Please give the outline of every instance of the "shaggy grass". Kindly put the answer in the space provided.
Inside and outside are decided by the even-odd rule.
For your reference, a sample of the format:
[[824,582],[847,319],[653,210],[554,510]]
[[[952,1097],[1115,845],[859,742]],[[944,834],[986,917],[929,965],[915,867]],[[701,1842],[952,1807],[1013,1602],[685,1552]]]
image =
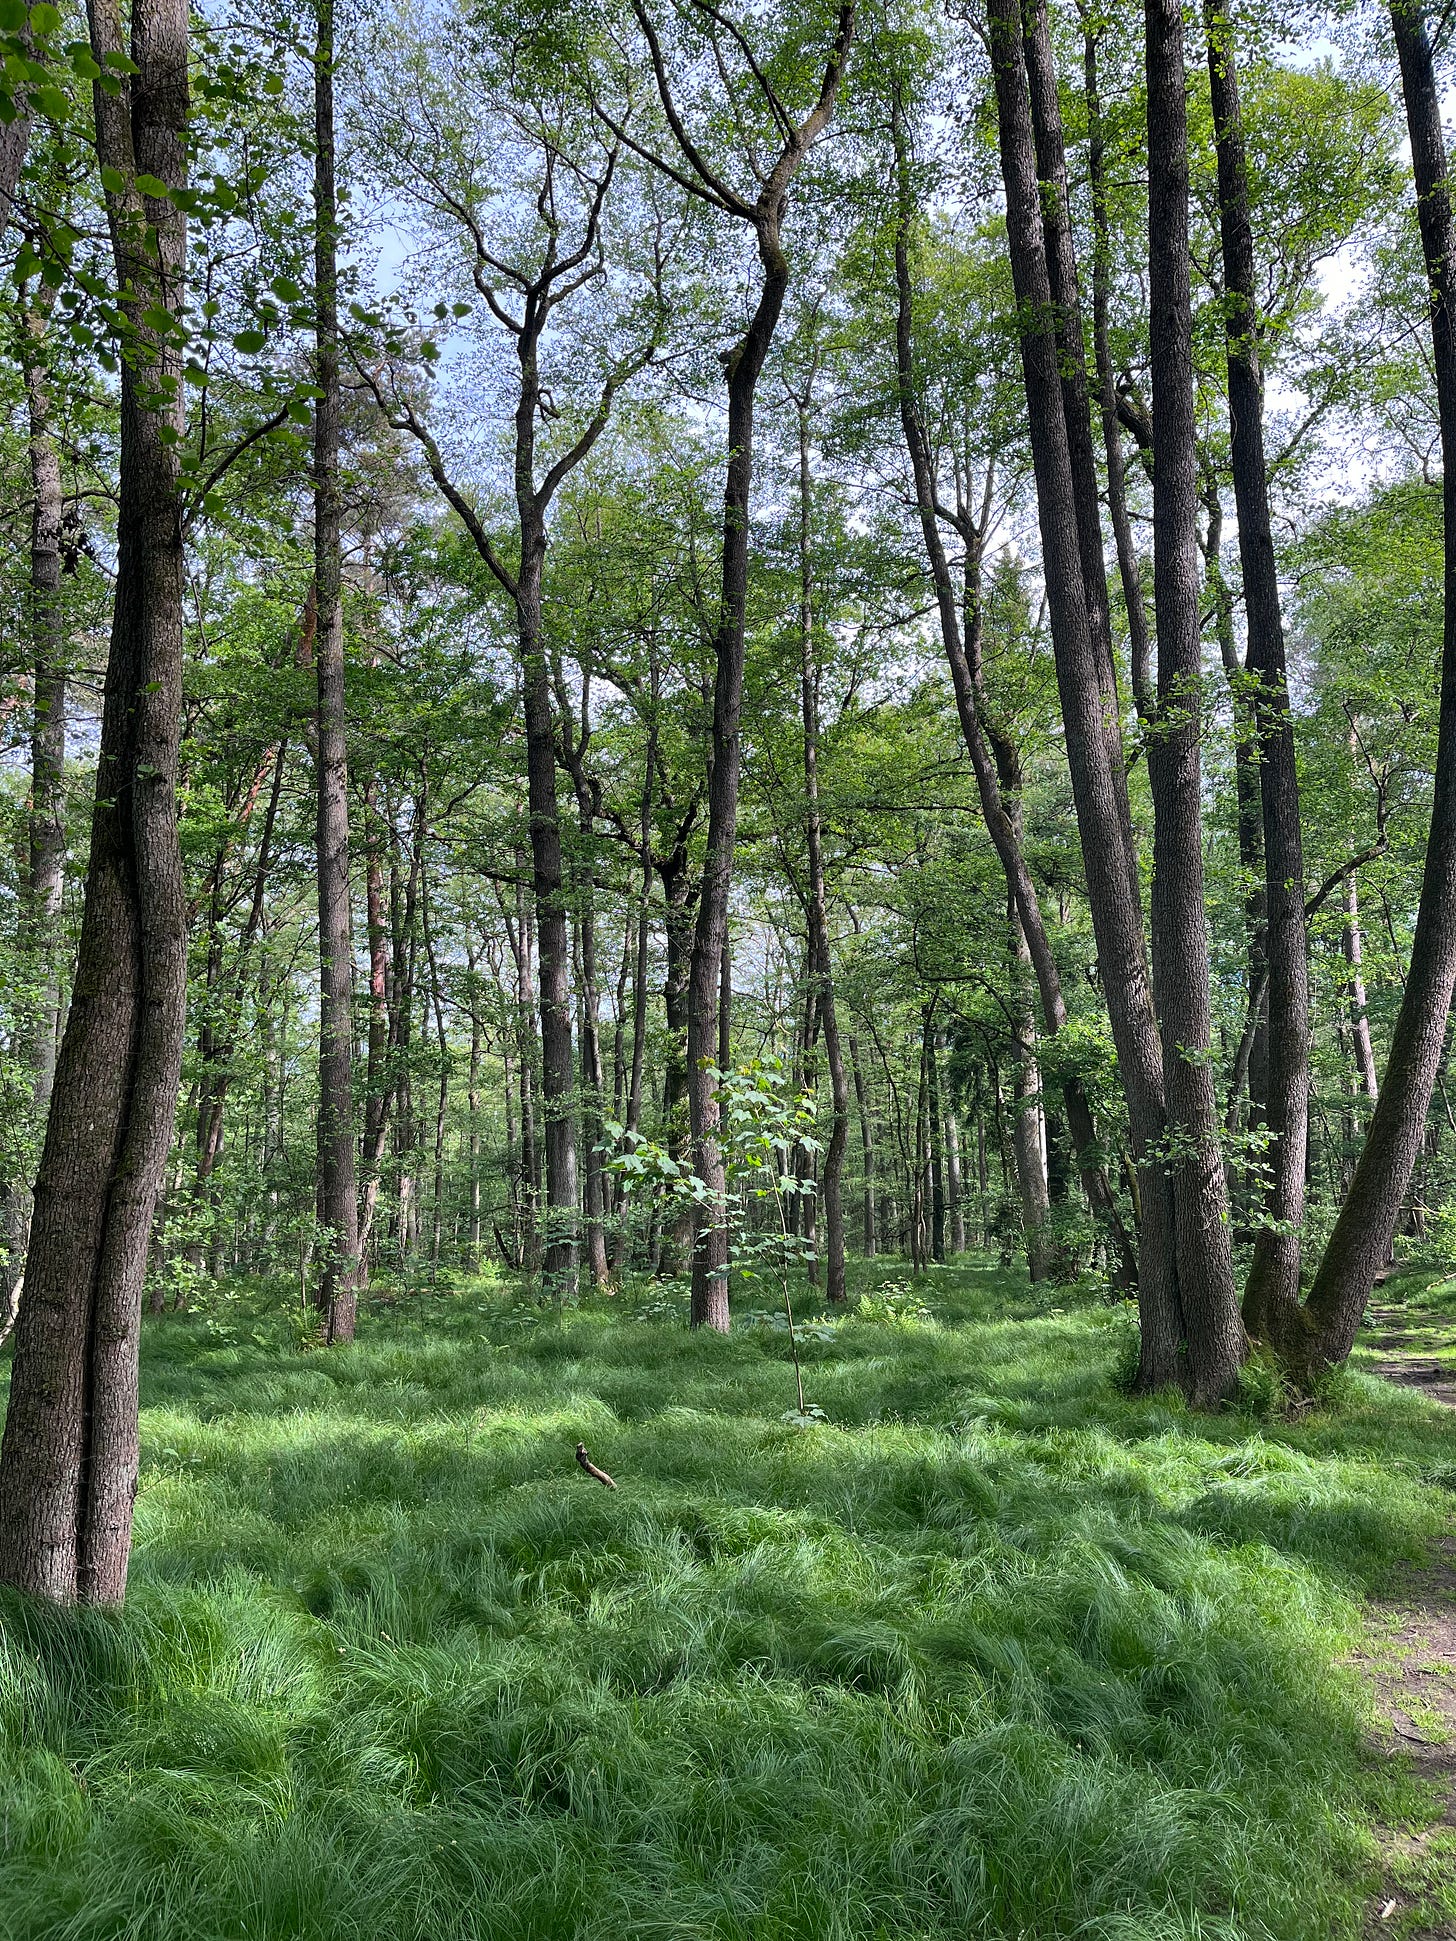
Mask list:
[[[147,1325],[143,1465],[132,1595],[119,1615],[0,1604],[0,1935],[7,1941],[303,1941],[948,1941],[970,1936],[1111,1941],[1311,1941],[1355,1932],[1374,1857],[1369,1823],[1419,1811],[1408,1782],[1365,1750],[1361,1689],[1336,1664],[1358,1630],[1357,1598],[1445,1523],[1454,1424],[1422,1399],[1350,1373],[1317,1412],[1285,1423],[1251,1383],[1250,1406],[1212,1420],[1116,1391],[1126,1320],[1091,1301],[1046,1313],[1016,1278],[973,1268],[934,1273],[919,1290],[935,1318],[883,1314],[808,1329],[805,1386],[829,1424],[794,1427],[787,1341],[767,1320],[724,1339],[689,1336],[669,1301],[621,1299],[545,1314],[483,1284],[369,1309],[352,1350],[301,1354],[248,1291],[214,1312]],[[620,1487],[596,1487],[571,1460],[579,1436]],[[865,1290],[896,1270],[860,1267]]]

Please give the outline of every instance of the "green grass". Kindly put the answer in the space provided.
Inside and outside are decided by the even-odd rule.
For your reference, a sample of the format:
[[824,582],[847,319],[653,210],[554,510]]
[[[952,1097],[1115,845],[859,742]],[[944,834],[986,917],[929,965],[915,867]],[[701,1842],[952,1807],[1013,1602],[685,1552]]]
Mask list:
[[[1367,1751],[1363,1689],[1337,1663],[1358,1631],[1358,1599],[1446,1523],[1456,1424],[1421,1398],[1349,1373],[1321,1409],[1291,1424],[1238,1410],[1212,1420],[1116,1391],[1126,1320],[1091,1302],[1046,1314],[1016,1278],[975,1268],[935,1273],[924,1286],[934,1323],[845,1322],[806,1343],[806,1388],[831,1425],[792,1427],[787,1342],[767,1326],[694,1338],[671,1315],[632,1319],[623,1300],[545,1316],[480,1287],[367,1311],[354,1349],[301,1354],[249,1304],[148,1325],[144,1348],[144,1458],[131,1596],[123,1613],[41,1611],[12,1598],[0,1605],[0,1937],[155,1941],[559,1941],[960,1941],[960,1937],[1314,1941],[1355,1931],[1376,1864],[1371,1822],[1420,1812],[1407,1781]],[[601,1490],[571,1460],[579,1435],[620,1486]]]

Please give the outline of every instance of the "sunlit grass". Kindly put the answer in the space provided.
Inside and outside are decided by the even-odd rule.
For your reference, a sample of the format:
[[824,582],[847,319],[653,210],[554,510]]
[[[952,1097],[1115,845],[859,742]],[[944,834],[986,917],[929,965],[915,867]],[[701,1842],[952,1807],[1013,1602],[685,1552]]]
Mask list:
[[[1091,1299],[1048,1314],[1023,1281],[974,1268],[929,1277],[930,1322],[845,1321],[805,1335],[806,1390],[831,1425],[796,1427],[787,1340],[769,1325],[696,1338],[647,1295],[542,1313],[483,1283],[368,1311],[352,1350],[301,1354],[250,1292],[217,1313],[149,1324],[134,1593],[120,1616],[3,1606],[0,1658],[0,1936],[528,1941],[533,1937],[951,1941],[949,1937],[1320,1937],[1354,1932],[1373,1856],[1369,1820],[1416,1804],[1365,1749],[1361,1688],[1336,1666],[1355,1632],[1357,1596],[1443,1524],[1454,1454],[1451,1419],[1365,1375],[1344,1376],[1325,1408],[1291,1424],[1238,1410],[1213,1420],[1117,1391],[1126,1321]],[[574,1466],[579,1437],[620,1486],[601,1490]],[[867,1265],[862,1287],[903,1270]]]

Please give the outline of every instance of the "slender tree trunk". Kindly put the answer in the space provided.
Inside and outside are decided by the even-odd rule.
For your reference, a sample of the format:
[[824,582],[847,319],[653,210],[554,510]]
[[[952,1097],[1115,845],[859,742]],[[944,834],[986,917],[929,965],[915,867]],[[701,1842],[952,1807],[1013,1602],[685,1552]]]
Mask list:
[[468,1240],[471,1271],[479,1272],[482,1252],[481,1190],[481,1109],[480,1074],[483,1040],[477,983],[478,953],[467,943],[467,963],[470,980],[471,1041],[469,1058],[467,1099],[469,1115],[469,1217]]
[[1265,1222],[1257,1233],[1243,1307],[1247,1321],[1262,1333],[1274,1308],[1291,1311],[1298,1305],[1307,1148],[1310,1032],[1304,874],[1299,796],[1264,442],[1259,320],[1246,162],[1231,24],[1216,0],[1203,0],[1217,150],[1224,278],[1231,447],[1248,636],[1248,666],[1259,687],[1254,698],[1265,867],[1266,952],[1269,965],[1267,1122],[1271,1136]]
[[873,1123],[866,1081],[857,1040],[852,1034],[849,1040],[849,1049],[858,1118],[860,1126],[863,1178],[862,1213],[862,1250],[866,1258],[874,1258],[878,1250],[878,1230],[876,1213],[875,1160]]
[[1030,955],[1015,908],[1010,913],[1011,938],[1018,993],[1017,1029],[1019,1034],[1013,1080],[1013,1155],[1023,1217],[1028,1273],[1034,1284],[1051,1276],[1053,1265],[1048,1178],[1042,1136],[1042,1084],[1036,1050],[1036,1031],[1030,989]]
[[1140,565],[1128,510],[1125,467],[1111,349],[1110,314],[1112,259],[1105,165],[1105,134],[1098,73],[1098,32],[1089,26],[1084,10],[1084,72],[1088,133],[1088,170],[1092,217],[1093,342],[1106,470],[1106,492],[1128,625],[1131,680],[1138,713],[1146,719],[1152,708],[1151,647]]
[[1192,1398],[1201,1405],[1217,1404],[1235,1387],[1246,1346],[1233,1282],[1227,1198],[1211,1063],[1211,1004],[1204,902],[1201,800],[1201,625],[1197,563],[1197,474],[1192,362],[1187,139],[1181,0],[1145,0],[1148,99],[1150,332],[1154,447],[1154,597],[1158,647],[1157,712],[1146,751],[1155,816],[1151,925],[1154,987],[1161,1027],[1180,1283]]
[[950,1217],[950,1248],[953,1255],[960,1256],[966,1252],[966,1231],[964,1211],[960,1134],[956,1111],[949,1105],[944,1116],[944,1146],[946,1161],[946,1178]]
[[[186,252],[185,221],[168,198],[143,198],[133,186],[139,174],[184,186],[188,106],[188,15],[180,0],[133,0],[130,51],[136,72],[95,95],[97,159],[108,173],[107,212],[129,341],[120,365],[121,445],[115,602],[82,929],[72,1001],[58,1060],[35,1199],[27,1295],[19,1317],[0,1470],[0,1576],[23,1590],[62,1601],[118,1602],[125,1592],[138,1461],[138,1348],[142,1289],[157,1196],[173,1135],[186,1003],[185,913],[175,799],[181,708],[183,543],[178,457],[182,404],[180,355],[158,337],[148,313],[180,308]],[[91,54],[105,70],[128,51],[119,11],[110,0],[92,0]]]
[[1444,551],[1444,632],[1438,746],[1432,816],[1410,965],[1380,1092],[1357,1167],[1305,1306],[1277,1346],[1298,1373],[1337,1363],[1348,1354],[1376,1274],[1388,1256],[1400,1207],[1417,1156],[1446,1038],[1456,966],[1456,262],[1456,243],[1441,117],[1441,97],[1428,30],[1418,5],[1395,0],[1392,17],[1410,134],[1418,213],[1428,282],[1443,467]]
[[1348,970],[1347,990],[1351,1011],[1351,1029],[1355,1063],[1361,1089],[1372,1107],[1379,1101],[1379,1085],[1367,1010],[1367,1000],[1363,969],[1363,942],[1357,890],[1356,873],[1352,869],[1344,879],[1343,894],[1345,920],[1342,934],[1343,948]]
[[353,965],[351,931],[339,463],[341,407],[337,313],[337,200],[335,180],[333,0],[318,0],[315,58],[315,320],[317,394],[314,430],[314,484],[317,706],[317,865],[321,978],[318,1143],[323,1259],[317,1293],[330,1344],[353,1341],[357,1304],[358,1224],[352,1096],[352,1009]]
[[798,414],[799,446],[801,604],[800,609],[801,689],[808,887],[807,907],[811,964],[831,1091],[832,1121],[821,1174],[825,1238],[827,1300],[842,1304],[847,1298],[842,1181],[848,1141],[849,1101],[831,959],[818,773],[819,717],[819,670],[814,638],[814,595],[808,399],[807,391]]
[[708,790],[707,850],[698,905],[688,983],[688,1094],[696,1173],[707,1189],[708,1211],[696,1220],[690,1317],[692,1325],[728,1331],[728,1236],[724,1161],[719,1141],[718,1105],[708,1069],[727,1025],[719,1016],[719,992],[727,940],[729,896],[736,839],[741,755],[740,722],[743,695],[750,502],[752,481],[755,392],[788,289],[789,269],[780,234],[792,183],[815,140],[829,121],[853,33],[854,5],[840,8],[836,40],[815,109],[801,127],[791,130],[755,204],[738,208],[752,226],[762,275],[760,294],[747,330],[727,356],[728,414],[720,611],[717,633]]

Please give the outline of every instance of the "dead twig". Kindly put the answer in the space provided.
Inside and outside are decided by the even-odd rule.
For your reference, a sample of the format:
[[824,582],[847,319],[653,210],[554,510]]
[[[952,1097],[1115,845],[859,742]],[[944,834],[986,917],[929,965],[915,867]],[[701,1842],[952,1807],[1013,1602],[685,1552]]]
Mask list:
[[575,1451],[576,1462],[586,1474],[608,1489],[615,1489],[617,1485],[611,1476],[592,1462],[583,1442],[578,1442]]

